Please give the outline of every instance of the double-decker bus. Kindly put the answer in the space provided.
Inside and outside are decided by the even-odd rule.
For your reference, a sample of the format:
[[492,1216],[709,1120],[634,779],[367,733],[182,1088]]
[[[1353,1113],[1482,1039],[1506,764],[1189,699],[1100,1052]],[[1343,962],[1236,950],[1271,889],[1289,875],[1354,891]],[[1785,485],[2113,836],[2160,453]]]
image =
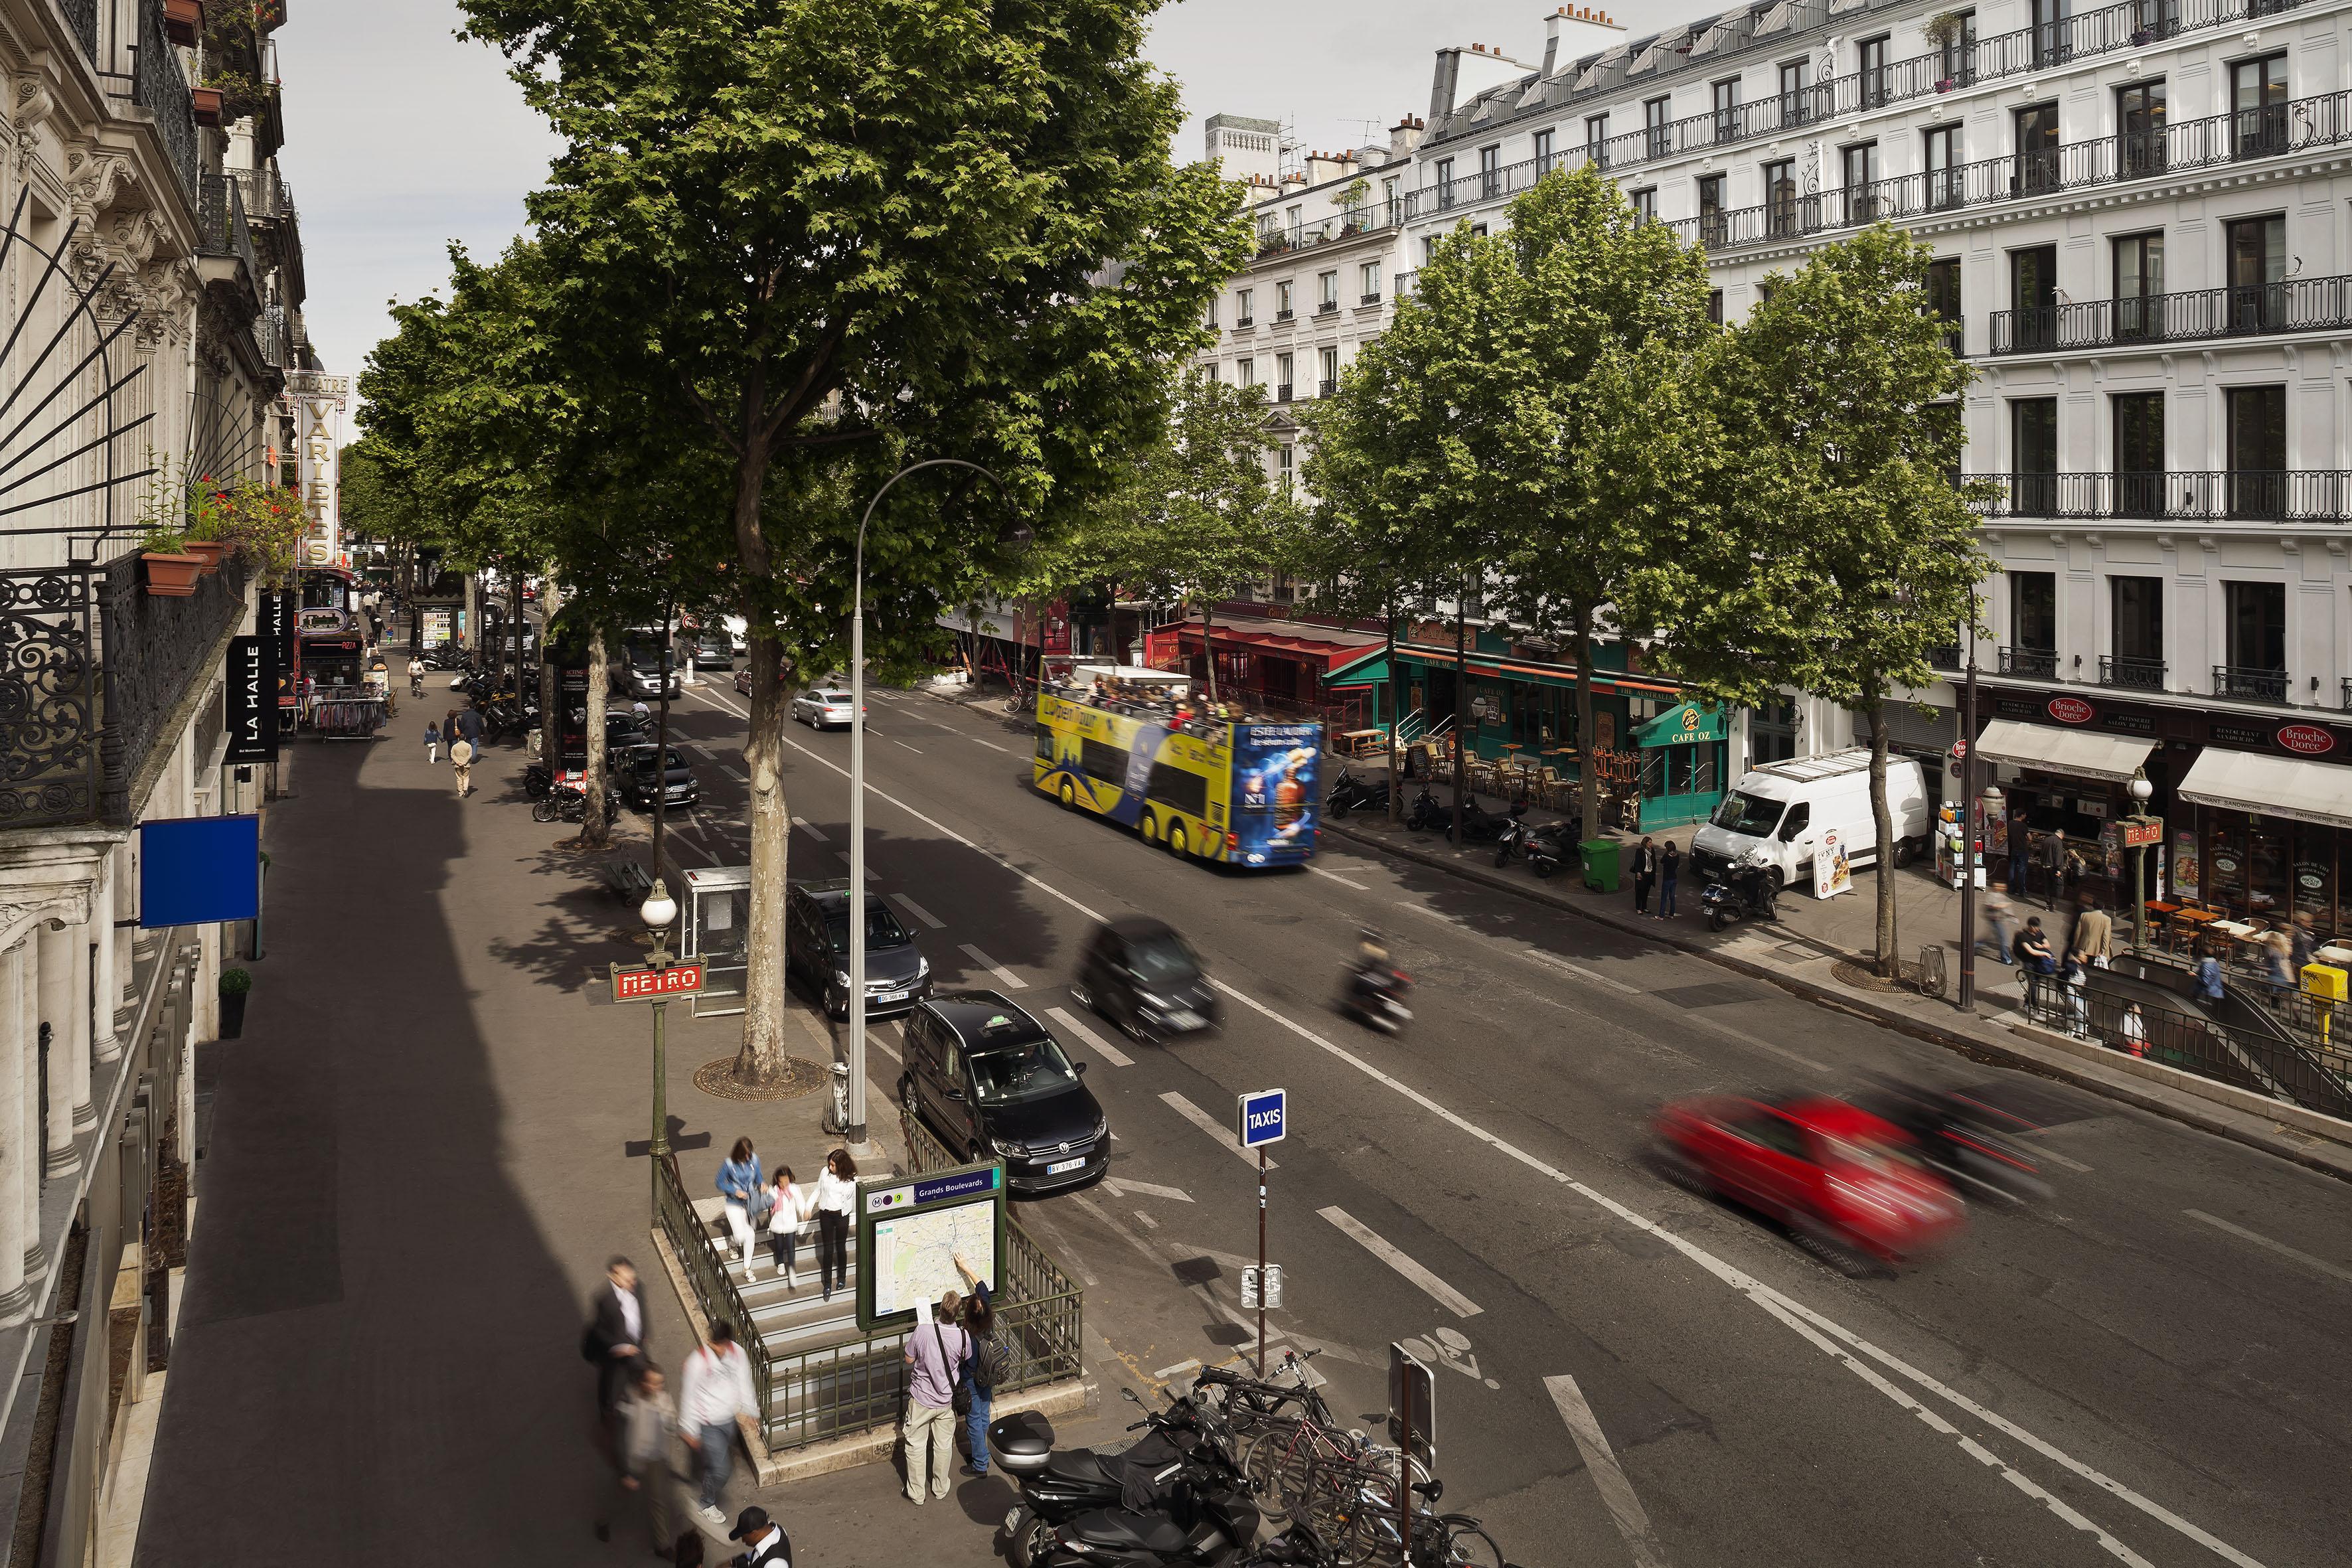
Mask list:
[[1042,692],[1037,700],[1033,784],[1070,809],[1086,811],[1135,828],[1142,838],[1181,856],[1251,868],[1304,864],[1315,853],[1322,726],[1317,722],[1209,722],[1194,719],[1181,729],[1148,710],[1130,711]]

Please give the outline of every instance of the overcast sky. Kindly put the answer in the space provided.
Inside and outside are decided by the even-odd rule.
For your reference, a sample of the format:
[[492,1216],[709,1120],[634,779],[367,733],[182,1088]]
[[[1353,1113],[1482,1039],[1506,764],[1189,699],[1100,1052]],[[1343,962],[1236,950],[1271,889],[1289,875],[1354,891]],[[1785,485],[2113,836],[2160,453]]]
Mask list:
[[[456,239],[478,257],[493,258],[521,228],[523,195],[541,181],[554,145],[488,47],[457,41],[457,13],[450,0],[299,0],[278,38],[288,142],[278,157],[299,205],[310,295],[304,310],[310,335],[330,371],[356,374],[369,349],[388,331],[387,299],[410,300],[446,284],[447,244]],[[1185,0],[1161,12],[1151,39],[1150,57],[1184,85],[1189,117],[1175,149],[1184,160],[1202,156],[1201,120],[1221,111],[1289,121],[1303,146],[1335,149],[1380,139],[1403,115],[1426,113],[1435,48],[1477,42],[1539,64],[1549,8],[1521,0]],[[1727,0],[1663,0],[1612,13],[1636,36],[1727,7]]]

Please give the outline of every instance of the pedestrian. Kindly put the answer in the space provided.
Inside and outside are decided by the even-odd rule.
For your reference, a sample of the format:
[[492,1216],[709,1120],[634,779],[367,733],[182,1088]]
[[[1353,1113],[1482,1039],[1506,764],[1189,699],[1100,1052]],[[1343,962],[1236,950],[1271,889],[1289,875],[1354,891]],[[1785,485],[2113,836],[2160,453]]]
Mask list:
[[765,1187],[761,1164],[751,1139],[740,1136],[735,1142],[728,1159],[718,1168],[716,1186],[722,1197],[724,1216],[734,1241],[740,1246],[748,1278],[754,1268],[754,1226],[760,1217]]
[[743,1542],[747,1550],[732,1561],[736,1568],[792,1568],[790,1542],[781,1528],[773,1523],[765,1510],[756,1505],[742,1509],[728,1539]]
[[2118,1033],[2124,1050],[2137,1058],[2145,1058],[2147,1047],[2146,1026],[2140,1008],[2136,1003],[2127,1005],[2118,1026]]
[[1990,936],[1992,955],[2004,966],[2013,965],[2010,949],[2013,941],[2015,921],[2010,900],[1997,887],[1988,886],[1985,897],[1986,932],[1978,937],[1978,948],[1982,952]]
[[697,1459],[698,1514],[714,1527],[726,1521],[717,1503],[730,1475],[738,1417],[759,1415],[748,1358],[734,1342],[732,1323],[722,1318],[712,1322],[709,1343],[687,1358],[678,1401],[677,1428]]
[[2044,890],[2045,907],[2055,912],[2066,872],[2068,851],[2063,837],[2054,825],[2043,839],[2042,848],[2045,884]]
[[478,752],[483,729],[482,712],[469,701],[468,705],[457,713],[457,727],[464,739],[474,746]]
[[849,1224],[854,1210],[856,1166],[845,1148],[836,1148],[827,1157],[825,1166],[818,1180],[814,1199],[822,1298],[828,1302],[835,1287],[845,1289]]
[[413,697],[421,699],[423,695],[425,667],[418,657],[411,656],[406,670]]
[[437,763],[437,752],[442,741],[442,731],[437,723],[429,720],[425,733],[425,742],[427,748],[428,764]]
[[2055,972],[2054,960],[2039,917],[2031,917],[2018,937],[2015,945],[2015,957],[2029,975],[2049,975]]
[[677,1421],[676,1405],[667,1389],[664,1373],[640,1357],[630,1383],[624,1390],[614,1421],[616,1489],[593,1530],[598,1541],[609,1541],[613,1519],[629,1509],[632,1497],[643,1508],[655,1554],[667,1556],[676,1539],[672,1518],[674,1479],[668,1458],[668,1444]]
[[2010,853],[2009,874],[2009,892],[2013,899],[2022,900],[2030,896],[2029,868],[2031,846],[2026,820],[2021,816],[2010,818],[2008,839]]
[[1647,916],[1650,912],[1648,906],[1658,868],[1658,855],[1651,837],[1644,835],[1633,858],[1636,915]]
[[445,715],[441,728],[445,741],[453,747],[460,737],[457,721],[457,710],[453,707]]
[[793,1287],[793,1274],[797,1248],[803,1230],[813,1211],[814,1194],[803,1194],[789,1165],[779,1167],[774,1174],[769,1196],[768,1232],[774,1276],[783,1279],[788,1294]]
[[931,1321],[908,1335],[903,1360],[912,1370],[908,1382],[906,1411],[903,1425],[908,1498],[918,1505],[925,1504],[927,1479],[931,1497],[945,1499],[950,1489],[949,1469],[953,1455],[956,1394],[962,1363],[970,1348],[969,1337],[958,1321],[962,1299],[952,1289],[946,1291],[933,1309]]
[[969,1292],[964,1302],[964,1322],[971,1343],[962,1368],[963,1382],[970,1392],[970,1407],[966,1425],[970,1459],[966,1473],[978,1477],[987,1475],[989,1456],[986,1435],[991,1415],[993,1389],[1008,1380],[1012,1370],[1010,1348],[996,1336],[989,1288],[960,1252],[952,1255],[953,1264],[967,1283]]
[[2095,894],[2085,898],[2081,913],[2077,917],[2070,945],[2072,956],[2085,968],[2107,969],[2111,967],[2113,939],[2112,921]]
[[1659,918],[1667,920],[1675,914],[1676,890],[1684,853],[1674,840],[1668,840],[1660,858],[1660,897]]
[[644,1353],[646,1324],[643,1287],[630,1259],[615,1255],[608,1260],[606,1283],[591,1298],[589,1321],[583,1338],[583,1356],[598,1369],[598,1414],[608,1424]]
[[2194,992],[2200,1002],[2218,1005],[2224,998],[2223,971],[2216,948],[2209,942],[2201,947],[2200,959],[2194,973]]
[[2293,959],[2293,940],[2286,930],[2273,927],[2263,939],[2271,983],[2284,991],[2296,988],[2296,973]]
[[2297,910],[2293,917],[2291,934],[2291,960],[2294,975],[2299,978],[2304,969],[2313,962],[2317,945],[2313,914],[2307,910]]
[[467,741],[461,739],[450,745],[450,751],[457,794],[461,800],[471,793],[470,777],[475,753],[475,747]]

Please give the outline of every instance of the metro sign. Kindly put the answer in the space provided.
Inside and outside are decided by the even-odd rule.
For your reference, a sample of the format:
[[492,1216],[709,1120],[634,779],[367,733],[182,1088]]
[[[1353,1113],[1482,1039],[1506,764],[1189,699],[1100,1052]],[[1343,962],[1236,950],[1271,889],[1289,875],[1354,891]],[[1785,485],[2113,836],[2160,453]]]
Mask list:
[[698,994],[704,989],[705,967],[698,962],[688,962],[659,969],[649,968],[624,969],[615,964],[611,968],[614,1001],[662,1001],[675,996]]

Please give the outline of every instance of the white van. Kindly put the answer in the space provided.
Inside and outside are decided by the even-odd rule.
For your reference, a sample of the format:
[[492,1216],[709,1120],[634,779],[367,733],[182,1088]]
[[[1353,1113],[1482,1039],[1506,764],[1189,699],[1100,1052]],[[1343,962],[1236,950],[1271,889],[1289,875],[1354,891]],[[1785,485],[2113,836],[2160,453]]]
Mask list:
[[[1851,866],[1873,864],[1876,855],[1876,832],[1870,799],[1870,752],[1863,748],[1771,763],[1743,774],[1692,842],[1691,873],[1699,879],[1717,873],[1751,849],[1763,847],[1771,857],[1786,886],[1809,883],[1814,846],[1825,826],[1836,828],[1845,843]],[[1926,847],[1931,813],[1920,763],[1911,758],[1889,757],[1885,787],[1895,836],[1897,865],[1906,864]]]

